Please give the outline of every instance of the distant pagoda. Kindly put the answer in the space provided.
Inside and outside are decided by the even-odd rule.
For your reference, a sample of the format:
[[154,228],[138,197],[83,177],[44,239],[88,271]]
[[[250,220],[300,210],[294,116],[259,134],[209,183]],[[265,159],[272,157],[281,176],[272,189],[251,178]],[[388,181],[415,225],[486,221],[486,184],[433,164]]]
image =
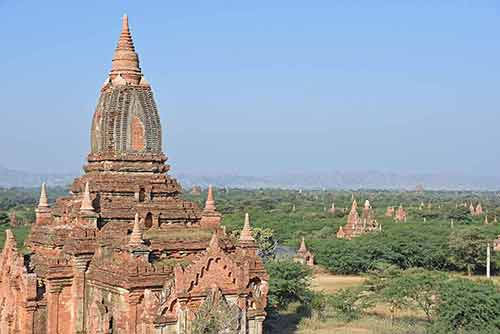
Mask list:
[[354,199],[352,203],[351,209],[348,216],[347,223],[344,227],[341,226],[337,232],[336,237],[342,239],[351,239],[360,235],[371,232],[378,231],[381,229],[381,225],[377,221],[373,210],[368,200],[366,200],[364,206],[362,216],[360,217],[357,211],[357,201]]
[[302,237],[301,243],[297,252],[293,259],[297,262],[308,266],[313,267],[314,265],[314,256],[312,252],[307,248],[304,237]]
[[403,207],[401,203],[400,205],[396,211],[394,218],[395,221],[400,222],[406,222],[407,220],[407,213],[405,209]]

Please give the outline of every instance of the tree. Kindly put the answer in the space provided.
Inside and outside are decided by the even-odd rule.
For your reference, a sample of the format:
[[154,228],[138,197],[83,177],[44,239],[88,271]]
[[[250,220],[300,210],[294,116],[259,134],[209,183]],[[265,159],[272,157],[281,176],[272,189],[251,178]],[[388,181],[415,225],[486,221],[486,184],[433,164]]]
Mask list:
[[[258,248],[258,255],[261,256],[264,261],[275,258],[276,249],[278,242],[274,236],[274,232],[271,228],[266,228],[254,227],[252,230],[252,235],[254,238]],[[232,231],[230,234],[233,238],[238,239],[240,235],[240,231]]]
[[276,248],[278,243],[274,235],[274,231],[269,228],[262,228],[256,227],[252,229],[252,234],[258,246],[258,252],[261,257],[265,260],[269,259],[274,258],[276,252]]
[[411,307],[421,310],[426,316],[428,321],[432,321],[433,315],[439,301],[439,292],[442,285],[447,280],[447,275],[443,273],[435,271],[430,271],[420,268],[411,268],[403,271],[394,266],[383,264],[378,264],[375,270],[370,271],[370,275],[364,285],[367,290],[372,294],[374,300],[383,302],[389,305],[391,314],[391,320],[392,322],[396,311]]
[[279,310],[284,310],[291,302],[303,302],[307,300],[310,295],[311,276],[312,272],[310,268],[306,266],[291,260],[273,260],[266,263],[266,268],[269,275],[269,305]]
[[369,275],[364,285],[369,293],[371,293],[372,299],[376,302],[382,302],[389,305],[391,323],[393,323],[396,311],[400,310],[409,305],[406,299],[405,291],[398,286],[395,282],[396,279],[401,276],[402,270],[397,267],[396,266],[384,263],[378,263],[373,270],[369,271]]
[[472,274],[478,267],[483,266],[486,258],[486,247],[489,239],[484,231],[477,227],[458,229],[452,232],[449,238],[449,247],[451,252],[450,256],[450,260],[458,269],[467,270],[468,275],[472,277]]
[[399,289],[411,306],[413,306],[424,312],[428,321],[431,322],[433,319],[434,312],[439,302],[440,290],[447,278],[447,275],[441,272],[431,271],[419,268],[412,268],[403,272],[401,276],[397,278],[393,281],[392,290]]
[[449,210],[451,211],[448,214],[448,219],[453,219],[451,220],[467,223],[471,223],[472,221],[470,213],[469,208],[461,206]]
[[9,217],[7,213],[5,212],[0,212],[0,225],[3,225],[8,223],[9,221]]
[[328,312],[329,305],[331,304],[331,296],[323,292],[317,292],[311,291],[308,300],[306,304],[307,311],[310,318],[317,319],[322,321],[326,320]]
[[366,310],[373,305],[373,300],[367,297],[367,296],[362,286],[354,288],[342,289],[335,293],[331,298],[331,304],[335,312],[337,317],[345,321],[350,321],[358,319],[363,315]]
[[486,281],[475,282],[467,279],[452,279],[442,286],[441,295],[441,301],[437,309],[437,319],[431,328],[433,333],[481,334],[500,333],[500,293],[491,281]]

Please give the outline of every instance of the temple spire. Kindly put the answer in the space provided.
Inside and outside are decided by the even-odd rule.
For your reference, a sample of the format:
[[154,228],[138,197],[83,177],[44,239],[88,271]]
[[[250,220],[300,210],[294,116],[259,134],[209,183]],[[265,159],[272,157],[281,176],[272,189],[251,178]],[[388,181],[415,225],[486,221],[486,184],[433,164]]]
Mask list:
[[208,186],[208,190],[207,199],[205,205],[205,211],[215,211],[216,209],[215,202],[213,196],[212,184]]
[[88,181],[85,185],[85,187],[81,204],[80,211],[89,212],[94,212],[94,207],[93,209],[92,201],[90,195],[89,185]]
[[44,181],[41,186],[41,190],[40,195],[38,207],[39,209],[44,208],[48,208],[49,206],[48,204],[48,200],[46,188],[46,184]]
[[133,247],[137,247],[143,244],[144,243],[142,230],[140,226],[139,214],[137,212],[134,220],[134,224],[132,232],[130,237],[129,246]]
[[127,49],[132,50],[130,51],[135,51],[132,38],[129,27],[128,19],[128,15],[124,14],[122,18],[122,28],[119,41],[118,42],[118,48]]
[[302,237],[301,243],[298,251],[301,252],[307,252],[307,248],[305,243],[305,239],[306,238]]
[[112,61],[112,68],[110,74],[110,78],[113,85],[117,85],[132,84],[137,85],[141,80],[142,75],[139,63],[139,59],[135,49],[131,33],[129,28],[128,17],[125,13],[122,19],[122,27],[120,36],[114,54]]
[[216,211],[216,207],[214,198],[213,194],[213,190],[211,185],[209,185],[208,189],[207,200],[206,198],[205,208],[203,209],[201,221],[200,223],[202,227],[219,227],[220,223],[222,217],[220,213]]
[[41,186],[40,196],[38,205],[35,211],[36,215],[36,223],[38,224],[46,222],[48,218],[50,218],[51,214],[51,210],[48,203],[48,199],[46,187],[46,183],[44,181]]
[[357,207],[357,201],[354,199],[352,203],[351,210],[351,212],[356,211]]
[[254,238],[253,238],[251,229],[250,224],[249,214],[247,212],[245,215],[244,225],[240,235],[240,241],[254,241]]

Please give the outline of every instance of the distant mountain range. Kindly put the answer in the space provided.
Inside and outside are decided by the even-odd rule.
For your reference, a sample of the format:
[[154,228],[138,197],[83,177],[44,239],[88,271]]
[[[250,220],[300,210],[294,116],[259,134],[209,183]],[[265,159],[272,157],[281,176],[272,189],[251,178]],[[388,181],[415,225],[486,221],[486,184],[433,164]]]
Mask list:
[[373,171],[347,172],[334,171],[321,173],[286,173],[265,177],[260,177],[220,174],[209,176],[202,176],[194,174],[184,174],[180,173],[176,175],[185,188],[197,185],[204,186],[211,184],[218,187],[259,188],[314,189],[376,189],[399,190],[415,190],[417,186],[422,186],[426,190],[500,190],[500,177],[482,176],[472,176],[457,174],[404,174]]
[[69,184],[73,179],[75,175],[73,174],[42,173],[33,173],[22,171],[9,169],[4,167],[0,166],[0,187],[35,187],[40,186],[42,182],[46,182],[52,186],[63,186]]
[[[422,185],[426,190],[500,190],[500,176],[471,176],[467,175],[439,173],[431,174],[413,174],[391,173],[374,171],[354,172],[345,172],[335,171],[322,173],[286,173],[266,177],[246,176],[231,174],[218,174],[204,175],[200,173],[173,173],[175,177],[179,180],[186,190],[194,186],[206,186],[210,184],[219,187],[232,187],[253,189],[258,188],[313,189],[377,189],[400,190],[414,190],[418,185]],[[70,184],[78,173],[71,174],[43,173],[32,173],[5,168],[0,166],[0,187],[38,187],[44,180],[51,186],[62,186]]]

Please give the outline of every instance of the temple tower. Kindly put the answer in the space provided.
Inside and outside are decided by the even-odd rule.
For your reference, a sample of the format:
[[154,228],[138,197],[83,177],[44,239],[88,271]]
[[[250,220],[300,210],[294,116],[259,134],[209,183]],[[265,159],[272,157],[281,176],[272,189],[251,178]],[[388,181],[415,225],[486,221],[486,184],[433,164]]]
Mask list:
[[266,313],[268,276],[252,236],[248,216],[240,240],[234,240],[226,235],[220,223],[222,216],[217,210],[213,190],[210,186],[204,209],[180,197],[181,185],[168,174],[167,156],[163,153],[161,125],[152,90],[141,70],[128,22],[128,17],[124,15],[119,39],[112,60],[111,69],[100,92],[91,127],[91,145],[84,174],[73,181],[70,194],[49,204],[46,187],[42,185],[35,223],[25,245],[29,254],[20,254],[12,234],[8,232],[0,263],[0,298],[6,306],[0,308],[0,332],[21,334],[67,334],[100,333],[127,334],[150,333],[187,334],[195,332],[205,332],[210,322],[219,324],[218,332],[237,334],[261,334]]

